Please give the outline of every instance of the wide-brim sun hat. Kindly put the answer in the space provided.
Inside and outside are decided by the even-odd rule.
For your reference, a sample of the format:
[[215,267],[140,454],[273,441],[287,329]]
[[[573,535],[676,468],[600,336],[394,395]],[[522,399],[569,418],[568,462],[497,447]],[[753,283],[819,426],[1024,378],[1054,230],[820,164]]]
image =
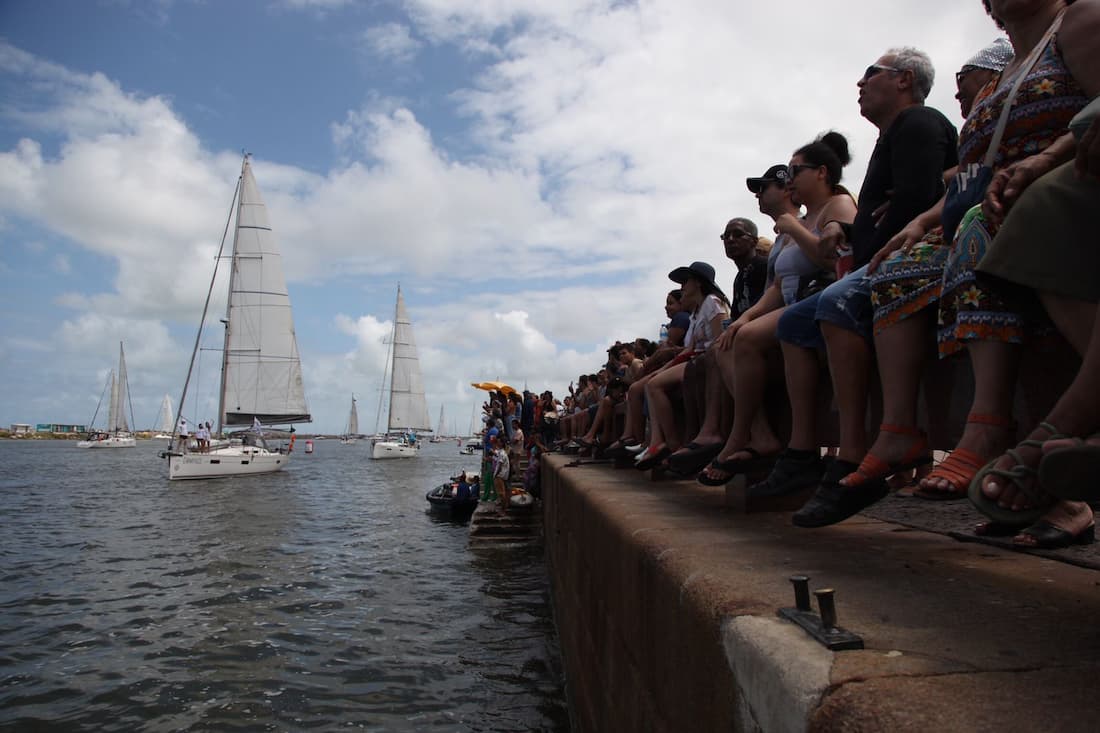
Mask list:
[[676,268],[669,273],[669,279],[681,285],[689,278],[694,278],[706,283],[710,286],[711,291],[725,298],[724,293],[715,281],[715,271],[712,265],[708,263],[700,261],[695,261],[688,266]]

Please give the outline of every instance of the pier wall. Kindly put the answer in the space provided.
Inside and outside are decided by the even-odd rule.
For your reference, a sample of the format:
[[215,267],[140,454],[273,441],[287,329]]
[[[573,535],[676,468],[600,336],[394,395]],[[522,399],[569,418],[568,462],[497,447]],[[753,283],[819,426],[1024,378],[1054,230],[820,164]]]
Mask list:
[[[683,733],[723,731],[1000,731],[1060,730],[1095,731],[1100,714],[1100,698],[1093,689],[1099,664],[1100,573],[1096,570],[860,516],[818,531],[791,527],[789,512],[744,513],[731,508],[724,489],[704,487],[693,481],[650,481],[644,474],[551,453],[542,463],[542,489],[547,562],[575,733]],[[794,625],[777,617],[777,609],[794,605],[790,575],[810,575],[812,589],[835,587],[839,625],[863,637],[864,650],[830,652]]]
[[[582,479],[559,456],[543,464],[543,488],[547,558],[553,586],[554,607],[570,693],[571,709],[577,731],[683,732],[694,731],[801,730],[826,685],[831,655],[778,620],[737,616],[761,610],[749,587],[743,600],[731,599],[693,552],[685,552],[685,540],[704,553],[709,534],[697,525],[698,512],[712,511],[704,505],[657,507],[660,495],[619,495],[623,478],[639,479],[640,473],[585,472]],[[798,651],[798,664],[777,667],[767,648],[776,642]],[[660,526],[654,526],[652,511],[661,513]]]

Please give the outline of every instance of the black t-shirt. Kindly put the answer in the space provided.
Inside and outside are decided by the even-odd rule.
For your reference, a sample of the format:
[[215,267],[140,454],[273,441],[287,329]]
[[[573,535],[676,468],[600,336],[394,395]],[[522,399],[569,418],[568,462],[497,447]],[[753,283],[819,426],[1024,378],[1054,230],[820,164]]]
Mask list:
[[734,281],[731,304],[731,318],[736,319],[758,301],[764,292],[767,278],[768,260],[765,256],[758,255],[751,258],[747,264],[739,269]]
[[[957,165],[957,130],[942,113],[923,104],[904,109],[886,130],[881,133],[871,157],[859,196],[858,211],[852,226],[849,241],[852,247],[855,267],[862,266],[908,223],[935,204],[944,192],[943,171]],[[873,212],[887,200],[891,203],[878,227],[872,216]]]

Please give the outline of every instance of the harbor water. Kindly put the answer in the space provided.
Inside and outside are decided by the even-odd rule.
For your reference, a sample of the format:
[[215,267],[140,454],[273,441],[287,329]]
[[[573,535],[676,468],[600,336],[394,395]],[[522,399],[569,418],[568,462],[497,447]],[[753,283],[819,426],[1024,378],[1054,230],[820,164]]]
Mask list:
[[460,469],[477,470],[477,456],[460,456],[455,442],[425,445],[417,459],[371,461],[369,440],[343,446],[336,440],[316,441],[313,455],[295,452],[289,469],[262,477],[168,483],[162,459],[163,441],[140,441],[134,449],[81,450],[71,441],[0,441],[0,727],[7,730],[314,730],[567,731],[568,715],[543,559],[540,547],[470,548],[467,527],[428,515],[424,493]]

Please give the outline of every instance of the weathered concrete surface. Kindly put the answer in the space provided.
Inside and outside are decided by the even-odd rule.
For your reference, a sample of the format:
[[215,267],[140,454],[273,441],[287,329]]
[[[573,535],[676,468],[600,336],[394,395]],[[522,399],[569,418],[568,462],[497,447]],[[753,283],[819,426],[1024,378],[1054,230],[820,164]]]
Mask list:
[[[605,465],[565,467],[566,458],[550,455],[544,466],[545,530],[555,609],[578,731],[893,730],[1096,730],[1100,701],[1094,690],[1100,667],[1100,572],[859,517],[829,529],[805,530],[790,526],[788,513],[740,514],[724,510],[724,492],[689,482],[650,483],[634,470],[616,471]],[[866,650],[831,653],[774,614],[779,607],[794,606],[789,575],[809,574],[812,588],[835,587],[839,624],[863,637]]]

